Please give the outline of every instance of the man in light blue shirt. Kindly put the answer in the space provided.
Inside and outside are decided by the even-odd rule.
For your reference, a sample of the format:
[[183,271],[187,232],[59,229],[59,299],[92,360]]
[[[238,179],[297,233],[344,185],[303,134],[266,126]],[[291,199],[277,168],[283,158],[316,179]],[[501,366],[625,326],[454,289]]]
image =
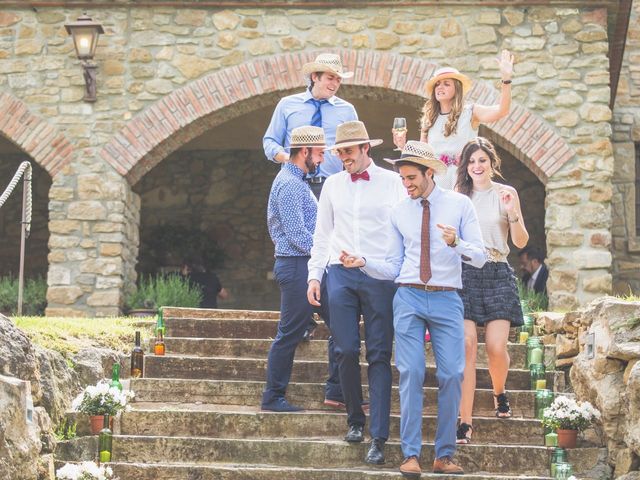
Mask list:
[[[277,105],[263,139],[263,148],[267,159],[277,163],[284,163],[289,156],[285,149],[290,145],[292,129],[306,125],[310,125],[323,128],[328,145],[334,144],[337,126],[345,122],[358,119],[354,106],[336,96],[342,80],[353,76],[353,72],[344,72],[339,55],[326,53],[318,55],[314,61],[303,65],[303,73],[310,86],[303,92],[282,98]],[[339,157],[326,150],[324,162],[313,176],[308,176],[312,190],[318,199],[324,181],[329,176],[344,170]]]
[[463,304],[457,292],[461,287],[461,263],[463,259],[479,269],[486,261],[482,237],[474,207],[469,198],[456,192],[442,189],[434,183],[433,175],[447,170],[445,164],[437,159],[430,146],[422,142],[410,141],[405,145],[400,160],[388,160],[398,172],[409,195],[392,210],[390,219],[391,231],[385,260],[369,259],[343,251],[340,259],[345,267],[360,267],[366,274],[378,279],[393,279],[399,286],[393,302],[396,349],[396,365],[400,374],[401,427],[401,445],[405,459],[399,469],[405,477],[418,478],[421,473],[419,461],[422,439],[422,412],[425,369],[424,346],[425,327],[429,328],[437,365],[438,393],[438,414],[433,473],[460,474],[464,470],[452,461],[456,448],[455,430],[461,394],[461,386],[465,363],[463,315]]

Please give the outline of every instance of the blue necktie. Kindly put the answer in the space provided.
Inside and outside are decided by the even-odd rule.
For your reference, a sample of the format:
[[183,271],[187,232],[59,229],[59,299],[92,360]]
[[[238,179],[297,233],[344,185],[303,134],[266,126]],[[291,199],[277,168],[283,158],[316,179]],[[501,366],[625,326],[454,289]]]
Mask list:
[[329,101],[325,99],[323,100],[319,100],[312,98],[310,101],[315,105],[316,109],[311,119],[311,126],[314,126],[322,128],[322,119],[321,106]]

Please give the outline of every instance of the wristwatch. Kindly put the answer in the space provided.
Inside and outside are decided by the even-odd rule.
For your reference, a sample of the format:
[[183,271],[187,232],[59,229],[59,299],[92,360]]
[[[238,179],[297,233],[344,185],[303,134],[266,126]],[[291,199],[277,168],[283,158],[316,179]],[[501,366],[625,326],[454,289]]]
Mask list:
[[448,246],[454,248],[458,246],[460,242],[460,239],[458,235],[456,233],[455,236],[454,241],[450,244],[448,244]]

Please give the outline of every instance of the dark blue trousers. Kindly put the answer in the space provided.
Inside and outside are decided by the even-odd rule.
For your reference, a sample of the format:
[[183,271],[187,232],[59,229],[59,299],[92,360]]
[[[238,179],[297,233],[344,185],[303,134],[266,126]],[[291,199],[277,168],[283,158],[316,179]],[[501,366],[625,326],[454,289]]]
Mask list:
[[[291,375],[296,347],[302,340],[306,328],[315,311],[321,316],[326,324],[330,325],[329,305],[325,281],[322,285],[321,298],[322,307],[316,308],[309,304],[307,297],[308,256],[303,257],[276,257],[274,269],[274,276],[281,290],[281,313],[277,333],[269,352],[268,358],[266,387],[263,393],[262,405],[268,405],[276,399],[284,397]],[[328,346],[329,376],[325,388],[325,397],[342,401],[343,396],[341,390],[337,363],[335,359],[334,344],[333,339],[329,338]]]
[[361,375],[359,363],[360,345],[359,319],[361,311],[364,318],[366,357],[368,364],[368,375],[370,410],[370,423],[369,430],[372,438],[387,439],[389,434],[390,401],[392,381],[391,362],[393,337],[393,298],[397,288],[393,282],[373,279],[358,269],[348,269],[338,265],[333,265],[328,268],[327,277],[327,286],[330,302],[331,323],[330,328],[336,344],[336,352],[341,383],[347,408],[349,425],[365,425],[365,415],[362,408],[362,390]]

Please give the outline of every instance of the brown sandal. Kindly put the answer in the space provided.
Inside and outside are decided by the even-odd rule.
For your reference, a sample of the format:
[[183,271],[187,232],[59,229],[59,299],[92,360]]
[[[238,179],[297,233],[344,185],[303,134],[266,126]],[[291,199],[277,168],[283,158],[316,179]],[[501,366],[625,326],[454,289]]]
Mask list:
[[471,435],[473,433],[474,429],[472,425],[465,423],[460,423],[456,433],[456,444],[469,444],[472,442]]

